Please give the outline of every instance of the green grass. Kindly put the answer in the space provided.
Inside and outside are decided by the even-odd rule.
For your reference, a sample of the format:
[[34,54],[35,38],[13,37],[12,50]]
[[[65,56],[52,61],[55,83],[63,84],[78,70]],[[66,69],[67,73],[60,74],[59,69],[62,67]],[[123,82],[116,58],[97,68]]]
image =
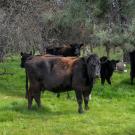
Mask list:
[[[112,48],[110,51],[110,57],[111,55],[110,59],[122,60],[123,58],[123,53],[121,49],[120,48],[116,48],[115,53]],[[101,46],[99,46],[95,48],[94,47],[93,52],[99,55],[100,57],[108,55],[106,53],[105,47]]]
[[112,86],[110,86],[106,83],[104,87],[100,85],[100,81],[98,79],[96,82],[92,94],[92,98],[89,104],[90,110],[80,115],[77,111],[77,105],[74,92],[70,93],[72,99],[68,100],[66,98],[66,93],[61,94],[61,98],[57,98],[55,94],[48,92],[43,93],[41,98],[42,104],[42,108],[38,109],[35,102],[31,111],[27,110],[27,101],[24,97],[25,93],[25,75],[24,70],[19,67],[19,58],[14,58],[8,59],[5,64],[0,64],[0,72],[3,71],[3,68],[6,67],[8,72],[13,72],[15,75],[8,75],[0,76],[0,135],[135,135],[135,85],[131,86],[130,84],[129,73],[114,73],[112,80]]

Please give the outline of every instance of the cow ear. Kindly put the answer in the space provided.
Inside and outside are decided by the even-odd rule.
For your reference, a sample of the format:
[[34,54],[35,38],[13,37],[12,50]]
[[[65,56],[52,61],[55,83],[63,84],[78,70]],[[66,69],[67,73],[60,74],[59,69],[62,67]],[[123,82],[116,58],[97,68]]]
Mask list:
[[116,63],[120,62],[120,60],[116,60]]
[[23,56],[23,52],[21,52],[20,55]]
[[82,43],[80,44],[80,48],[85,45]]
[[74,44],[70,44],[70,45],[72,48],[76,46]]

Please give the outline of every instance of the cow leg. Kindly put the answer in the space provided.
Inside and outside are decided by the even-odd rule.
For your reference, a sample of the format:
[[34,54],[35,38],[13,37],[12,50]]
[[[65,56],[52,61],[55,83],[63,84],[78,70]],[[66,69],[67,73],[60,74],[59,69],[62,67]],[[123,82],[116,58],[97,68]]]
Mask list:
[[101,76],[101,84],[104,85],[105,81],[105,80],[104,76],[103,79]]
[[36,104],[37,102],[38,107],[41,107],[41,100],[40,102],[41,90],[42,88],[39,83],[35,83],[34,88],[34,97]]
[[25,98],[28,99],[28,92],[26,90]]
[[41,107],[41,99],[40,101],[41,92],[40,91],[36,93],[35,92],[34,98],[39,108]]
[[31,109],[32,108],[32,104],[33,98],[32,96],[28,96],[28,109]]
[[79,113],[83,113],[82,102],[82,91],[76,91],[76,96],[78,104],[78,111]]
[[83,95],[85,106],[85,110],[89,110],[88,101],[89,103],[89,94],[91,94],[87,91],[85,91],[84,90]]
[[38,105],[39,108],[40,106],[40,85],[38,83],[34,82],[31,84],[30,85],[30,86],[28,94],[28,109],[31,109],[32,105],[33,97]]
[[131,85],[133,85],[133,78],[135,77],[131,76]]
[[30,86],[28,94],[28,109],[31,109],[32,105],[33,95],[32,94],[32,90],[33,90],[31,86]]
[[110,78],[111,77],[107,78],[106,79],[109,85],[110,84],[111,86],[111,82]]

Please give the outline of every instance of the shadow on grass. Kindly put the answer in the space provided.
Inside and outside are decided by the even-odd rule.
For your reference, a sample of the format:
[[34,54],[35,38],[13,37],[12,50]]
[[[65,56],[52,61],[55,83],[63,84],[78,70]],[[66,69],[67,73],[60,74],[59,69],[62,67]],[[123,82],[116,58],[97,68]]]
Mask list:
[[115,98],[118,99],[130,97],[134,97],[135,95],[135,91],[134,87],[135,85],[131,85],[130,82],[130,80],[128,79],[124,79],[124,80],[113,83],[111,84],[113,85],[110,85],[106,83],[105,84],[103,87],[102,85],[98,83],[96,87],[94,89],[94,93],[93,91],[94,95],[104,98],[109,99]]
[[29,119],[36,118],[40,118],[46,116],[52,117],[64,115],[77,114],[77,110],[76,109],[72,110],[67,110],[69,109],[60,110],[58,107],[57,110],[54,106],[54,110],[52,107],[43,105],[41,106],[43,107],[39,108],[35,105],[33,105],[32,109],[28,110],[27,105],[27,104],[18,103],[16,102],[12,102],[12,103],[0,108],[0,112],[16,112],[18,115],[18,113],[24,115],[22,116]]
[[121,81],[116,85],[125,85],[132,86],[130,80],[131,79],[125,79]]

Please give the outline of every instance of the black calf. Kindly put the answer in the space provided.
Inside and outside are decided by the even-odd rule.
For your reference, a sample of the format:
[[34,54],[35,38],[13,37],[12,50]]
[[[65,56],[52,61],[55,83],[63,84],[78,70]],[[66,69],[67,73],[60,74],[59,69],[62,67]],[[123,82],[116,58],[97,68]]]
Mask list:
[[105,79],[108,83],[109,84],[111,85],[111,78],[115,69],[116,69],[116,63],[120,62],[117,60],[110,60],[105,56],[104,56],[100,58],[101,66],[100,74],[101,76],[101,84],[104,85],[105,81]]

